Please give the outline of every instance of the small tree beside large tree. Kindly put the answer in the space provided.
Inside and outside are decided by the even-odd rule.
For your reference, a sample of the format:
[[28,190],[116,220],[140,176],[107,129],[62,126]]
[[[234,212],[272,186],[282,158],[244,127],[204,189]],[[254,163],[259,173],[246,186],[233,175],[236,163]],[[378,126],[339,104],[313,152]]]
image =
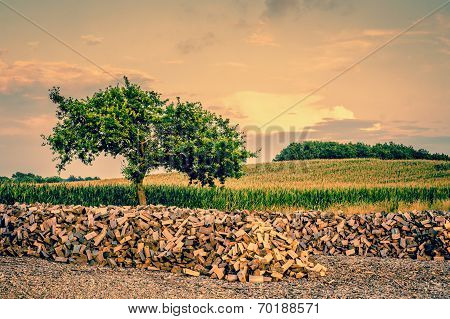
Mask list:
[[167,105],[158,129],[160,129],[161,144],[164,151],[164,166],[168,169],[172,169],[187,174],[191,183],[199,183],[203,186],[208,185],[213,187],[217,179],[222,185],[227,177],[238,178],[243,175],[242,164],[250,157],[256,155],[246,150],[244,136],[237,130],[237,126],[231,126],[229,120],[203,109],[200,103],[182,102],[178,99],[177,103]]
[[138,85],[130,83],[128,79],[124,77],[125,82],[123,86],[109,87],[96,93],[92,96],[81,100],[62,96],[58,87],[51,88],[49,96],[52,102],[58,105],[56,114],[58,121],[51,135],[43,136],[45,145],[49,145],[58,161],[57,168],[59,173],[74,159],[78,159],[83,163],[89,165],[101,154],[114,157],[120,156],[124,158],[123,175],[135,185],[139,204],[146,205],[146,198],[143,183],[145,177],[153,168],[162,167],[188,174],[190,182],[213,186],[217,179],[222,183],[229,177],[240,177],[242,173],[242,164],[255,154],[246,150],[244,136],[225,119],[202,108],[200,103],[181,102],[178,98],[177,103],[171,103],[156,92],[142,90]]

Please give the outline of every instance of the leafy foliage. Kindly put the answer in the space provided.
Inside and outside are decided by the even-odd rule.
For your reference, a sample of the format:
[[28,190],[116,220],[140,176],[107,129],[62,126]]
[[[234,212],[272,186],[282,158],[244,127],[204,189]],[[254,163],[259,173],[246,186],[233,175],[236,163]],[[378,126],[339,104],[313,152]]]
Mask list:
[[57,113],[58,123],[53,129],[53,134],[47,137],[44,136],[45,141],[44,145],[50,145],[59,162],[57,167],[60,172],[75,158],[80,160],[85,164],[91,164],[96,157],[102,153],[115,157],[121,155],[126,159],[127,164],[124,168],[124,175],[135,183],[141,181],[149,169],[159,166],[160,150],[155,134],[155,126],[158,122],[162,114],[165,101],[161,99],[159,94],[141,90],[137,85],[131,84],[125,77],[125,86],[109,87],[96,93],[91,97],[81,100],[63,97],[60,93],[60,89],[55,87],[50,90],[50,99],[58,106]]
[[422,149],[416,150],[411,146],[407,146],[400,144],[396,144],[392,142],[386,143],[379,143],[373,146],[362,143],[343,143],[333,142],[311,141],[307,141],[302,143],[292,143],[275,156],[274,161],[302,160],[307,159],[332,159],[355,158],[368,158],[391,159],[416,159],[439,160],[450,160],[449,156],[445,154],[431,154],[426,150]]
[[187,174],[191,183],[199,183],[203,186],[207,185],[214,186],[216,178],[223,184],[228,177],[240,178],[243,174],[242,165],[248,158],[257,155],[246,150],[244,136],[237,131],[237,126],[231,126],[229,120],[203,109],[200,103],[181,102],[178,98],[177,104],[168,105],[165,111],[160,129],[161,140],[165,154],[164,164],[166,168],[176,170]]
[[178,102],[174,104],[162,99],[160,94],[153,91],[145,91],[135,84],[131,84],[125,76],[125,86],[109,87],[81,100],[63,97],[60,93],[60,89],[55,87],[50,90],[50,99],[58,105],[57,114],[58,122],[50,136],[44,137],[44,145],[49,145],[59,161],[56,168],[60,171],[75,158],[80,160],[85,164],[91,164],[96,157],[103,154],[115,157],[120,156],[125,159],[123,170],[124,176],[136,185],[140,203],[145,205],[145,195],[143,189],[143,179],[149,171],[160,166],[186,173],[192,181],[197,181],[204,185],[214,185],[214,180],[218,179],[222,182],[228,177],[239,177],[242,173],[242,165],[247,158],[254,155],[245,149],[242,135],[229,122],[214,114],[203,109],[200,103]]

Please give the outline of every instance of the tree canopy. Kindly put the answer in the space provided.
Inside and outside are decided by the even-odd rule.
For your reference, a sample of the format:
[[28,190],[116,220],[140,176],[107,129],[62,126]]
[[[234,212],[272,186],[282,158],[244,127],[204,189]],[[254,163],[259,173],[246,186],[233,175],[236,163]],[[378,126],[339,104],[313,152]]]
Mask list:
[[331,159],[354,158],[368,158],[391,159],[416,159],[439,160],[449,160],[449,156],[444,154],[432,154],[423,149],[416,150],[411,146],[407,146],[400,144],[396,144],[392,142],[386,143],[379,143],[372,146],[362,143],[343,143],[333,142],[311,141],[307,141],[300,143],[292,143],[275,156],[274,161],[302,160],[307,159]]
[[57,114],[58,121],[51,135],[43,136],[45,145],[49,145],[56,156],[58,172],[62,170],[74,159],[79,159],[85,164],[90,164],[101,154],[115,157],[120,156],[124,159],[123,168],[123,175],[136,185],[140,204],[146,204],[145,193],[143,187],[143,179],[150,170],[161,167],[186,173],[192,182],[198,182],[202,185],[213,185],[217,178],[221,183],[228,177],[239,177],[242,173],[242,165],[247,158],[255,155],[245,149],[243,135],[225,119],[202,108],[201,103],[182,102],[179,98],[175,104],[162,98],[158,92],[142,90],[138,85],[132,83],[125,77],[125,84],[121,86],[109,87],[83,99],[66,98],[61,95],[60,88],[55,87],[50,90],[50,98],[57,106]]
[[176,104],[168,105],[163,116],[160,134],[163,148],[165,152],[164,166],[169,169],[173,169],[188,175],[191,183],[199,182],[202,186],[207,185],[214,186],[215,179],[223,183],[227,177],[239,178],[243,173],[240,165],[254,154],[246,150],[244,136],[237,130],[237,126],[231,126],[229,120],[203,109],[200,103],[181,102],[179,99]]

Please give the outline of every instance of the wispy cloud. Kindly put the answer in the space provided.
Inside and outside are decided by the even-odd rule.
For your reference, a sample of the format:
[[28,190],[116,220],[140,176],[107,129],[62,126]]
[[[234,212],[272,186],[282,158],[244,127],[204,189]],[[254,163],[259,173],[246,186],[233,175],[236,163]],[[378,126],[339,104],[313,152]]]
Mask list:
[[356,119],[326,119],[316,124],[308,127],[310,134],[307,136],[311,139],[318,139],[342,141],[364,141],[373,142],[394,141],[406,137],[423,136],[427,135],[430,137],[440,135],[439,132],[434,131],[430,128],[420,126],[420,123],[403,121],[399,122],[395,121],[381,122],[376,120]]
[[166,60],[161,62],[164,64],[173,64],[177,65],[185,63],[184,62],[184,61],[180,59],[175,59],[171,60]]
[[374,123],[372,126],[368,127],[366,127],[360,128],[360,130],[368,132],[380,131],[382,128],[381,123],[377,122],[379,123]]
[[211,46],[217,42],[216,36],[211,32],[209,32],[204,34],[204,35],[200,37],[187,39],[182,41],[177,44],[177,48],[180,53],[185,54],[189,54],[200,51],[210,46]]
[[[280,109],[293,104],[304,97],[304,95],[296,94],[280,94],[264,92],[250,91],[239,91],[224,98],[222,104],[223,110],[232,109],[239,114],[240,123],[245,126],[250,126],[259,127],[266,123],[268,119],[272,118],[279,113]],[[353,112],[343,106],[338,105],[334,106],[326,106],[319,104],[322,99],[320,96],[312,96],[308,101],[295,107],[292,111],[276,119],[271,125],[271,127],[276,127],[280,130],[292,130],[299,129],[316,124],[326,119],[350,119],[354,118]]]
[[[33,60],[18,61],[8,64],[0,59],[0,93],[8,93],[26,87],[39,86],[43,86],[48,88],[54,85],[64,85],[72,87],[103,86],[111,81],[110,76],[93,67],[82,66],[65,62],[53,62]],[[105,66],[105,69],[119,78],[124,75],[128,75],[130,79],[139,83],[146,83],[153,82],[154,78],[144,72],[138,70]]]
[[439,28],[446,30],[450,29],[450,16],[443,13],[438,13],[436,16],[435,20]]
[[15,136],[38,135],[45,131],[49,131],[53,125],[56,121],[55,117],[47,114],[41,114],[43,115],[20,118],[21,117],[9,118],[0,118],[0,136]]
[[447,37],[441,36],[437,36],[439,37],[436,37],[439,47],[439,52],[444,53],[442,54],[450,55],[450,39]]
[[222,67],[242,68],[247,68],[248,66],[247,64],[239,62],[232,61],[228,61],[226,62],[220,62],[215,64],[215,66]]
[[83,35],[80,37],[83,41],[85,44],[90,45],[97,45],[103,42],[104,37],[100,37],[90,34],[86,34],[88,35]]
[[208,109],[212,110],[212,111],[232,120],[240,122],[244,119],[248,119],[248,115],[244,114],[238,110],[237,110],[233,107],[222,105],[213,105],[208,107]]
[[[321,43],[317,46],[309,48],[308,50],[315,53],[312,57],[311,63],[308,67],[314,69],[338,71],[348,66],[363,55],[399,33],[400,29],[377,28],[379,29],[355,29],[345,30],[327,37],[323,38]],[[413,30],[402,35],[402,38],[396,41],[410,42],[419,41],[433,32],[429,30]]]
[[[362,36],[377,37],[385,37],[392,36],[397,34],[402,30],[398,29],[366,29],[362,31]],[[408,32],[404,34],[404,36],[423,35],[427,35],[433,32],[426,30],[414,30]]]
[[322,11],[332,11],[340,13],[347,13],[353,8],[353,0],[342,1],[336,0],[265,0],[265,8],[262,14],[263,18],[274,19],[283,18],[288,16],[296,18],[309,11],[315,10]]
[[436,38],[438,39],[438,41],[442,44],[448,47],[450,47],[450,38],[445,37],[441,36],[440,36]]
[[33,49],[37,49],[39,47],[40,43],[39,41],[29,41],[31,42],[27,42],[27,45]]
[[260,46],[270,46],[275,47],[280,45],[274,40],[273,36],[267,33],[255,32],[248,36],[246,40],[247,43]]

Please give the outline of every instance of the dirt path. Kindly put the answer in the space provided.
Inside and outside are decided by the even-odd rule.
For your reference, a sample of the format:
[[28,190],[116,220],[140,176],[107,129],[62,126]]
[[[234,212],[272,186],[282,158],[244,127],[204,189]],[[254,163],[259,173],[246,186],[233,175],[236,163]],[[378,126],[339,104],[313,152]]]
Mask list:
[[23,258],[0,257],[0,298],[450,298],[450,262],[421,261],[411,260],[351,257],[339,257],[319,256],[318,260],[329,268],[328,276],[264,284],[250,284],[232,283],[201,277],[197,278],[163,272],[158,272],[133,269],[112,269],[63,264],[29,257]]

